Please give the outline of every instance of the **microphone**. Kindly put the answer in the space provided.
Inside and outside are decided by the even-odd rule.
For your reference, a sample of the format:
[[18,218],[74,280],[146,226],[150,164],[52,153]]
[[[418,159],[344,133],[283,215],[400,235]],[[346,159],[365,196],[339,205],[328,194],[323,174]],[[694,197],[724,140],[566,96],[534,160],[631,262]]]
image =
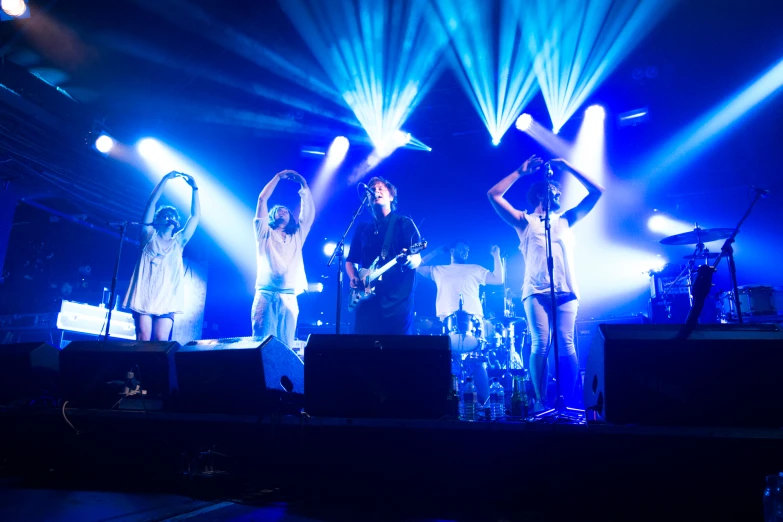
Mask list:
[[545,177],[548,178],[552,178],[554,173],[553,174],[553,170],[549,161],[548,161],[544,163],[545,173]]
[[770,194],[770,190],[759,187],[753,186],[750,187],[762,198],[767,198]]
[[174,226],[176,229],[177,225],[177,222],[172,219],[168,218],[170,219],[166,219],[165,224],[167,226]]
[[369,196],[370,200],[374,200],[375,198],[375,194],[373,190],[366,184],[364,183],[359,183],[357,186],[358,189],[362,189],[365,193],[365,197]]
[[460,293],[459,304],[459,311],[462,312],[464,303],[463,295],[464,294]]

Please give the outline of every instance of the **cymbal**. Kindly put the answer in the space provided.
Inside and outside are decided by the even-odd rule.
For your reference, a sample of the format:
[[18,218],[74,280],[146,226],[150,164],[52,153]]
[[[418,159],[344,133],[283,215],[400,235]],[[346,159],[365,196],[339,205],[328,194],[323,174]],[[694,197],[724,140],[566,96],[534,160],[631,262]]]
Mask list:
[[660,240],[660,243],[666,245],[686,245],[704,243],[729,238],[734,230],[730,228],[725,228],[703,229],[697,227],[692,231],[670,236]]
[[717,258],[719,254],[714,252],[703,252],[695,256],[691,255],[689,255],[683,256],[683,259],[713,259]]

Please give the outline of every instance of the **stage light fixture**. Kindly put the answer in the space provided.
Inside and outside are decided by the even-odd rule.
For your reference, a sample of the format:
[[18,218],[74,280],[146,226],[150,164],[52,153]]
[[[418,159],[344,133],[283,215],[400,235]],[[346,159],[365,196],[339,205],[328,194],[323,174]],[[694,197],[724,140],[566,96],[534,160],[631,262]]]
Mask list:
[[617,115],[617,120],[618,126],[634,126],[649,120],[649,111],[647,107],[645,107],[621,113]]
[[114,139],[107,134],[103,133],[95,141],[94,146],[96,150],[103,154],[107,154],[111,151],[115,144]]
[[409,144],[411,140],[411,134],[398,129],[394,134],[393,137],[394,144],[399,147],[403,147]]
[[2,0],[0,3],[0,7],[2,10],[3,20],[17,19],[22,18],[29,18],[29,12],[27,4],[25,0]]
[[605,110],[602,106],[598,105],[593,105],[588,107],[585,111],[585,118],[594,118],[602,120],[605,118]]
[[336,247],[336,243],[331,241],[326,243],[325,243],[323,247],[323,252],[326,256],[330,256],[333,254],[334,250]]
[[528,113],[524,113],[518,117],[516,121],[516,125],[517,129],[523,132],[527,132],[531,129],[533,120],[531,115],[527,114]]

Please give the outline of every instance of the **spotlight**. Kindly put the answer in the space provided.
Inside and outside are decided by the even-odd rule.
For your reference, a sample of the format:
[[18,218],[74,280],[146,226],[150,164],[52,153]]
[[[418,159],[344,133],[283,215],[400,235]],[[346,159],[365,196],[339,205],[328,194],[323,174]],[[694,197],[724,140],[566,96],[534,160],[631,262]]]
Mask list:
[[588,107],[585,111],[585,118],[589,117],[603,120],[605,117],[605,111],[603,107],[599,105],[593,105]]
[[4,20],[24,18],[29,18],[29,12],[25,0],[2,0],[0,3]]
[[409,144],[411,140],[411,134],[400,130],[396,130],[393,136],[393,140],[395,144],[399,147],[403,147]]
[[334,250],[336,247],[336,243],[334,242],[326,242],[323,247],[323,251],[326,256],[330,256],[333,254]]
[[533,120],[531,115],[526,113],[521,114],[516,121],[516,125],[517,129],[523,132],[527,132],[531,129]]
[[103,154],[107,154],[111,151],[115,144],[114,140],[109,135],[105,134],[101,134],[95,141],[94,148]]
[[143,158],[147,160],[151,160],[160,155],[163,149],[160,143],[156,140],[152,138],[144,138],[138,142],[137,147],[138,151]]
[[340,153],[344,155],[347,151],[349,147],[349,141],[346,137],[342,136],[337,136],[333,141],[331,148],[333,148],[334,152],[339,154]]
[[319,282],[317,283],[309,283],[308,286],[308,292],[313,293],[319,293],[323,291],[323,283]]
[[668,228],[669,220],[666,216],[659,214],[655,214],[649,218],[647,224],[649,229],[654,232],[665,232]]
[[500,142],[500,139],[496,138],[493,138],[492,143],[494,146],[498,146]]

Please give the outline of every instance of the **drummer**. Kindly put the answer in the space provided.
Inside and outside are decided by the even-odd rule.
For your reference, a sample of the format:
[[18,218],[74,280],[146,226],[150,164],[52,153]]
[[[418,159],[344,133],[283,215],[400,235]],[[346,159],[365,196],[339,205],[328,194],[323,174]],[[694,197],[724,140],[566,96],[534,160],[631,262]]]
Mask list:
[[[468,241],[460,239],[448,246],[437,249],[422,258],[422,263],[417,269],[418,274],[433,280],[437,287],[436,314],[441,321],[445,321],[451,316],[460,315],[464,317],[456,317],[458,324],[467,324],[472,319],[482,320],[484,316],[480,296],[480,285],[501,285],[505,282],[499,246],[491,246],[491,254],[493,258],[493,271],[491,272],[482,266],[468,263],[470,248]],[[481,366],[473,369],[474,376],[480,401],[484,401],[488,396],[488,381],[485,363],[481,363]],[[427,266],[438,255],[447,253],[450,257],[450,265]]]

